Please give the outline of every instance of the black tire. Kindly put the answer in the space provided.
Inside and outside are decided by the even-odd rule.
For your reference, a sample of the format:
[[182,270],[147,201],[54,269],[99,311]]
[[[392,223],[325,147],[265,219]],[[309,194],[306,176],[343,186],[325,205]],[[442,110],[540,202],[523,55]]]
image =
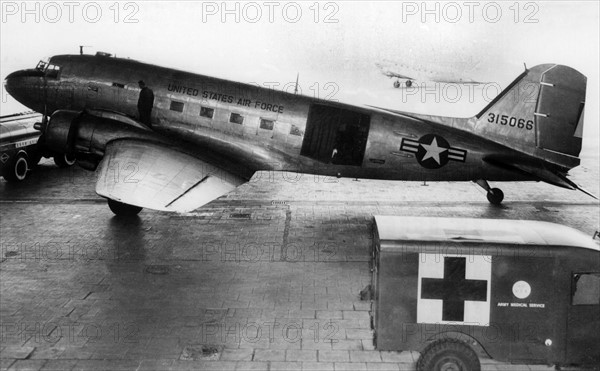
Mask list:
[[61,168],[64,168],[69,167],[75,164],[76,160],[74,156],[73,155],[63,154],[56,154],[58,155],[54,156],[54,161],[57,166]]
[[456,339],[448,338],[435,341],[426,347],[419,358],[417,364],[417,371],[480,371],[481,367],[479,359],[473,349],[464,342]]
[[39,163],[41,161],[42,155],[39,151],[35,150],[34,152],[30,152],[28,153],[30,161],[29,160],[29,164],[33,167],[36,167]]
[[20,182],[25,180],[28,174],[30,168],[28,156],[22,152],[17,154],[15,158],[5,167],[3,175],[4,179],[8,182]]
[[492,188],[487,194],[487,198],[490,203],[494,205],[499,205],[502,203],[504,196],[503,192],[498,188]]
[[127,204],[110,199],[108,199],[108,205],[110,209],[115,215],[120,216],[134,216],[138,214],[142,209],[142,207]]
[[400,88],[400,84],[401,85],[399,81],[395,81],[393,84],[394,88]]
[[414,83],[410,80],[407,80],[406,83],[406,87],[411,87],[413,84]]

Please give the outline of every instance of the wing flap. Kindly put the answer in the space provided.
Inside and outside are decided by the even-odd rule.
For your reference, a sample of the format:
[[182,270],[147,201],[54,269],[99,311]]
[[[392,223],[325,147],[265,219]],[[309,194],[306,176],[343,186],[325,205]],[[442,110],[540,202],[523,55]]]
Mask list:
[[202,160],[162,144],[132,139],[122,139],[110,142],[107,146],[104,157],[100,163],[97,172],[96,192],[101,196],[132,205],[158,210],[185,212],[191,211],[231,191],[246,181],[237,175],[223,170]]

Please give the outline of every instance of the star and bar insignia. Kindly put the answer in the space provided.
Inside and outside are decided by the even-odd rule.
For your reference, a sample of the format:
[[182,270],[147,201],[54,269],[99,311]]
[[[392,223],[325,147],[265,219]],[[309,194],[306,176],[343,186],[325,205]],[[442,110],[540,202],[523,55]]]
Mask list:
[[419,164],[424,167],[430,169],[437,169],[442,167],[450,161],[466,162],[467,151],[465,150],[451,147],[449,143],[441,136],[433,134],[428,134],[423,136],[418,140],[403,138],[401,143],[400,150],[414,154]]

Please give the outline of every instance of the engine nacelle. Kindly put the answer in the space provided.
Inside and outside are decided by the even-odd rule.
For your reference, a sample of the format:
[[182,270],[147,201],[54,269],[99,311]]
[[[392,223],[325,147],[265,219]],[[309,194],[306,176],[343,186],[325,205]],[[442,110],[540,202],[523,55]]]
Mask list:
[[50,150],[59,153],[71,154],[73,151],[71,146],[72,140],[69,140],[69,136],[72,124],[81,113],[75,111],[59,110],[54,113],[51,117],[45,128],[42,126],[43,134],[43,142],[45,147]]
[[119,113],[109,111],[91,110],[80,111],[64,110],[58,110],[52,114],[44,132],[44,146],[49,150],[60,153],[73,154],[84,168],[94,170],[98,162],[104,155],[107,143],[115,139],[131,138],[148,140],[156,142],[162,142],[161,138],[150,129],[130,118]]

